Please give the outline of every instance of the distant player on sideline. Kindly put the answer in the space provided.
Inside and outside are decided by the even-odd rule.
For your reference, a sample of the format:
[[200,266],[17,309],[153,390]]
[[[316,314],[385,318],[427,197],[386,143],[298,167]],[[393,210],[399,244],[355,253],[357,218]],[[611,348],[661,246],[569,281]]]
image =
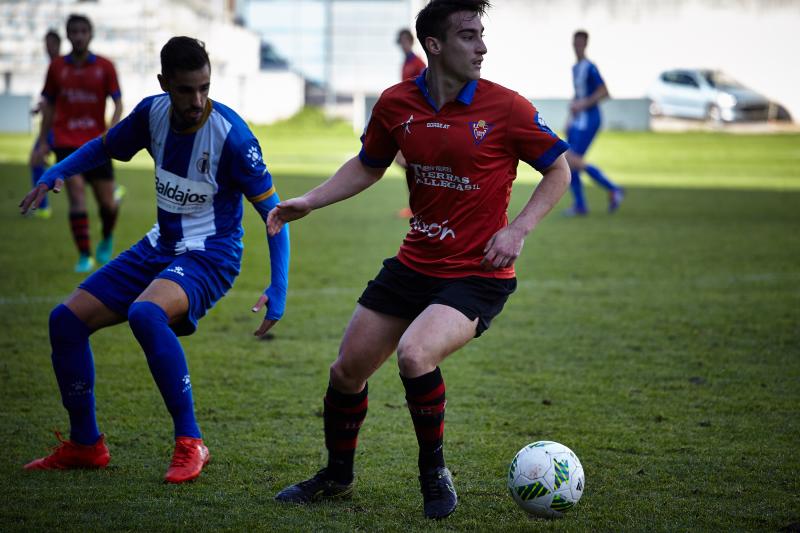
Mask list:
[[[47,147],[47,151],[44,156],[38,155],[34,158],[33,153],[40,154],[39,144],[40,140],[38,136],[32,150],[31,163],[31,174],[32,184],[34,187],[45,170],[45,164],[44,159],[48,152],[52,150],[53,142],[52,130],[46,135]],[[50,63],[60,56],[61,38],[54,30],[49,30],[45,36],[45,49]],[[52,212],[46,197],[34,213],[38,218],[49,219]],[[42,95],[36,107],[30,112],[35,115],[41,112],[43,108],[47,103]]]
[[[245,123],[232,109],[209,99],[210,63],[203,43],[188,37],[172,37],[161,50],[160,86],[166,93],[144,99],[126,119],[48,170],[20,205],[23,214],[38,205],[49,189],[59,192],[65,179],[108,162],[110,158],[127,161],[144,148],[154,157],[157,222],[143,239],[86,279],[49,317],[53,366],[71,426],[70,440],[64,442],[50,455],[27,464],[26,469],[104,468],[111,459],[95,417],[94,369],[89,336],[99,329],[126,321],[143,349],[151,371],[174,422],[175,451],[164,480],[176,484],[196,478],[210,458],[195,419],[191,384],[186,359],[177,336],[193,334],[201,317],[228,291],[240,270],[242,254],[242,195],[246,196],[266,222],[268,211],[280,201],[264,163],[259,143]],[[271,284],[252,308],[253,313],[267,307],[266,317],[254,335],[262,336],[283,316],[288,281],[289,235],[283,233],[269,238]]]
[[[70,15],[66,24],[67,37],[72,46],[71,54],[54,59],[49,66],[42,95],[46,98],[42,109],[42,121],[36,149],[31,155],[31,167],[41,166],[50,148],[47,143],[47,137],[52,128],[54,147],[57,161],[61,161],[85,143],[106,131],[105,116],[106,98],[110,97],[114,105],[111,127],[118,122],[122,114],[121,94],[114,65],[108,60],[89,51],[89,47],[93,34],[91,21],[83,15]],[[84,179],[91,184],[99,207],[103,238],[96,250],[97,261],[102,264],[109,261],[113,252],[113,232],[118,213],[113,170],[109,160],[102,165],[85,169],[83,174],[67,182],[70,226],[80,256],[74,270],[85,274],[94,268],[89,235],[89,225],[86,205]]]
[[[314,210],[351,197],[378,182],[400,148],[408,160],[407,179],[414,216],[397,256],[385,260],[381,271],[363,292],[342,340],[337,360],[331,366],[323,413],[327,466],[309,479],[283,489],[276,497],[278,501],[300,503],[348,497],[354,488],[353,464],[359,429],[367,414],[367,380],[395,351],[419,447],[418,463],[425,516],[442,519],[455,511],[457,496],[443,453],[445,386],[438,364],[487,329],[517,285],[513,264],[521,252],[524,240],[563,195],[569,184],[569,169],[563,154],[568,146],[540,121],[537,110],[517,93],[479,77],[485,52],[481,19],[490,2],[483,0],[433,0],[417,15],[416,32],[426,52],[429,66],[423,75],[386,89],[376,104],[363,137],[361,153],[344,164],[329,180],[302,196],[282,202],[268,215],[269,234],[277,234],[284,223],[304,217]],[[542,173],[543,178],[517,217],[509,225],[506,213],[517,166],[521,159]]]
[[398,31],[397,43],[400,47],[404,55],[404,60],[401,71],[401,82],[411,78],[415,78],[425,70],[426,66],[425,62],[413,52],[414,37],[409,29],[405,28]]
[[571,171],[571,187],[575,203],[563,213],[568,216],[579,216],[588,214],[580,173],[585,170],[592,179],[609,192],[608,212],[613,213],[618,209],[624,197],[623,189],[611,182],[599,168],[585,162],[584,157],[601,125],[601,114],[598,104],[604,99],[608,98],[609,93],[596,65],[586,58],[585,52],[588,41],[588,32],[580,30],[573,35],[573,47],[578,61],[572,68],[575,96],[570,105],[570,114],[566,129],[570,148],[567,154],[567,158]]
[[[413,47],[414,37],[409,29],[405,28],[399,31],[397,37],[397,43],[400,47],[404,55],[404,61],[401,70],[401,76],[400,81],[418,77],[426,68],[425,62],[413,52]],[[395,162],[405,170],[407,169],[407,162],[401,151],[398,151],[395,158]],[[412,210],[408,207],[403,207],[397,213],[400,218],[411,218],[413,214]]]

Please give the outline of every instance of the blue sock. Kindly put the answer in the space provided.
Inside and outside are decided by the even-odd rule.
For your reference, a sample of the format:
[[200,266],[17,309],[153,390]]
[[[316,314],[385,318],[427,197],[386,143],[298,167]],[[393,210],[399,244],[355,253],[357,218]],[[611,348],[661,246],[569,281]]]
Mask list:
[[51,312],[49,326],[52,351],[51,359],[62,398],[62,402],[69,414],[70,422],[70,439],[75,442],[87,445],[94,444],[100,437],[95,414],[94,380],[95,376],[92,353],[89,342],[90,330],[66,305],[60,304]]
[[571,173],[571,181],[570,185],[574,199],[574,207],[578,210],[586,211],[586,207],[582,184],[580,177],[580,172],[572,170]]
[[[35,187],[40,177],[44,174],[45,170],[45,166],[37,166],[31,167],[31,171],[32,183],[33,187]],[[48,207],[49,203],[48,196],[45,196],[39,206],[40,209],[44,209]]]
[[195,418],[191,385],[186,359],[178,338],[168,324],[168,318],[163,309],[154,303],[145,301],[132,304],[129,309],[128,318],[130,327],[145,353],[149,367],[174,423],[175,437],[182,436],[201,438],[201,434]]
[[600,169],[592,165],[586,165],[585,169],[588,175],[596,182],[606,189],[613,191],[619,188],[607,178]]

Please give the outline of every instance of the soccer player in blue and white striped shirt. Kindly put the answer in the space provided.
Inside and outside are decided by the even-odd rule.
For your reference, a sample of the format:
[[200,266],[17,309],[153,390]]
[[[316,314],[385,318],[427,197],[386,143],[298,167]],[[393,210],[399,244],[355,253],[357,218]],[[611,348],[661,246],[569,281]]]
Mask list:
[[[145,148],[154,159],[157,206],[157,222],[144,238],[85,280],[50,316],[52,361],[64,405],[70,416],[70,437],[50,455],[27,464],[26,469],[104,468],[111,458],[95,418],[94,371],[89,336],[97,330],[126,321],[144,350],[153,376],[173,419],[176,443],[173,459],[164,480],[177,484],[197,477],[210,458],[194,416],[191,384],[186,358],[177,337],[194,333],[199,319],[229,290],[240,270],[242,254],[242,195],[249,200],[264,219],[279,200],[263,160],[258,141],[243,120],[232,109],[208,98],[210,83],[210,63],[203,43],[191,37],[173,37],[161,50],[162,73],[157,77],[165,93],[144,99],[124,120],[47,171],[20,205],[23,213],[36,208],[49,190],[59,191],[67,178],[111,159],[126,161]],[[288,282],[289,238],[287,231],[268,238],[272,282],[251,310],[255,312],[267,307],[266,316],[255,334],[262,337],[283,315]]]
[[584,197],[580,173],[584,171],[599,185],[609,191],[609,212],[615,212],[624,197],[623,189],[615,184],[597,167],[586,162],[584,157],[601,125],[601,115],[598,103],[610,96],[606,85],[595,64],[586,59],[585,51],[588,41],[588,32],[580,30],[573,35],[573,46],[577,61],[572,70],[575,95],[570,105],[570,116],[567,126],[567,135],[570,148],[566,155],[571,171],[571,188],[574,199],[574,205],[563,213],[568,216],[585,215],[589,212]]

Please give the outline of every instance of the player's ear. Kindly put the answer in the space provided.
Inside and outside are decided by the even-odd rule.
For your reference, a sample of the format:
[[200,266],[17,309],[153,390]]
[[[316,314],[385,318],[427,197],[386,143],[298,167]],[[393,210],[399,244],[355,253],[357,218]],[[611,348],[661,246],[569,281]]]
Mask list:
[[431,36],[425,37],[425,47],[428,52],[433,55],[438,55],[441,51],[441,44],[439,40]]
[[158,74],[157,77],[158,80],[161,88],[164,92],[169,92],[168,88],[168,84],[166,79],[162,74]]

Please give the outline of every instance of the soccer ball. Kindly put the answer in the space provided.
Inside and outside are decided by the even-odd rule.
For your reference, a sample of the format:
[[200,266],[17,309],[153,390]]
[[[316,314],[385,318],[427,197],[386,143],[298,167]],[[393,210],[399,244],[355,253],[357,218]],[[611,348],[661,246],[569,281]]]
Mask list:
[[567,447],[559,443],[550,441],[538,441],[524,447],[516,455],[510,465],[507,481],[510,494],[519,507],[532,516],[551,518],[560,517],[580,500],[585,486],[584,472],[578,457]]

